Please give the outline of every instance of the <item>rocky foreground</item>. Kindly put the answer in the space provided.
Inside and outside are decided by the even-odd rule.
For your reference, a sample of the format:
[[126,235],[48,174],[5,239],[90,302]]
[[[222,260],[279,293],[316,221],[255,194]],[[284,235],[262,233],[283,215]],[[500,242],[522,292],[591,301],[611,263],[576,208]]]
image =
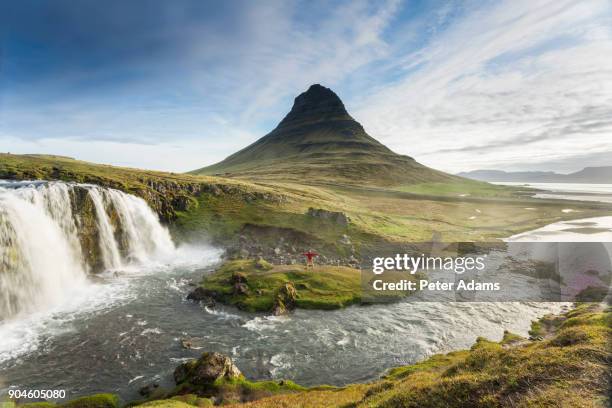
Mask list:
[[263,408],[372,407],[386,408],[470,407],[609,407],[610,386],[612,379],[612,315],[610,307],[592,303],[584,303],[563,314],[546,316],[533,324],[529,339],[506,332],[501,342],[493,342],[480,337],[471,349],[436,355],[420,363],[391,369],[381,380],[365,384],[355,384],[340,388],[326,386],[305,388],[288,381],[249,381],[227,356],[212,352],[204,353],[200,358],[181,364],[174,372],[175,388],[166,390],[154,385],[141,390],[146,399],[123,404],[114,395],[104,394],[81,398],[64,404],[43,403],[27,404],[4,403],[7,408],[116,408],[128,406],[182,408],[216,406]]

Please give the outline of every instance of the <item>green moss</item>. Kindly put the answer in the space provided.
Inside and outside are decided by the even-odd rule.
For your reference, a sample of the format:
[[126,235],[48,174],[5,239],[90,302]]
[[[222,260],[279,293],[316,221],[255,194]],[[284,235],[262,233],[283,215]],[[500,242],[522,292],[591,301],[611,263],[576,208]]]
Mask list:
[[253,265],[255,269],[267,271],[273,268],[273,265],[266,261],[262,259],[259,259],[255,261],[254,265]]
[[306,388],[300,386],[290,381],[251,381],[244,379],[236,379],[234,380],[223,380],[215,382],[215,394],[223,403],[244,402],[257,400],[274,395],[297,392],[306,390]]
[[598,303],[578,303],[575,308],[571,310],[565,315],[568,320],[576,317],[580,317],[589,314],[596,313],[601,314],[597,312],[599,312],[600,307]]
[[475,343],[471,348],[469,352],[465,357],[449,367],[442,375],[446,377],[450,377],[458,375],[462,373],[476,371],[484,369],[489,364],[494,364],[499,357],[502,346],[500,343],[490,341],[482,337],[478,337]]
[[530,329],[528,332],[531,338],[535,338],[543,336],[544,332],[541,321],[533,321],[531,325]]
[[526,340],[525,338],[519,335],[512,333],[508,331],[504,331],[503,338],[500,344],[505,345],[510,345],[518,343]]
[[366,391],[365,396],[366,398],[378,394],[382,392],[390,389],[394,387],[394,383],[390,381],[383,381],[377,383],[372,386]]
[[586,324],[604,326],[611,327],[612,325],[611,314],[591,313],[585,313],[578,316],[572,317],[567,319],[563,322],[561,327],[563,328]]
[[[160,400],[148,402],[144,404],[137,406],[144,408],[192,408],[197,405],[188,404],[184,402],[171,399],[167,399],[165,400]],[[207,405],[202,405],[205,407]]]
[[[22,405],[18,406],[21,408],[54,408],[58,406],[54,403],[50,402],[32,402],[34,403],[29,403]],[[3,408],[2,406],[0,405]]]
[[500,343],[491,341],[483,337],[478,337],[475,343],[471,348],[472,351],[491,350],[496,351],[500,349],[501,348]]
[[591,329],[586,329],[582,327],[575,326],[562,330],[555,338],[551,340],[551,344],[562,347],[573,345],[578,343],[582,343],[587,342],[591,337]]
[[243,377],[232,379],[220,378],[213,383],[204,385],[182,384],[164,398],[168,398],[171,394],[179,394],[171,397],[172,400],[184,402],[196,406],[207,406],[212,405],[212,399],[200,397],[214,397],[215,400],[224,404],[242,402],[256,400],[275,395],[305,391],[309,390],[307,388],[300,386],[291,381],[284,380],[278,381],[251,381]]
[[445,368],[452,364],[465,358],[468,353],[467,351],[457,351],[444,354],[437,354],[430,357],[427,360],[406,366],[396,367],[390,370],[384,377],[386,379],[398,380],[407,377],[412,374],[424,371],[431,371],[440,368]]
[[59,407],[64,408],[119,408],[120,404],[119,397],[113,394],[95,394],[95,395],[83,397],[76,399],[60,405]]
[[394,388],[380,395],[382,401],[373,406],[377,407],[394,408],[457,407],[492,407],[500,405],[489,392],[495,385],[493,379],[490,375],[482,374],[462,374],[449,378],[445,378],[424,389],[418,389],[402,392]]
[[183,395],[173,396],[171,399],[176,401],[180,401],[193,406],[200,407],[211,407],[214,405],[211,399],[207,398],[202,398],[194,394],[187,394]]
[[235,387],[250,391],[257,391],[255,390],[266,391],[273,393],[292,391],[305,391],[307,388],[300,386],[289,380],[271,381],[250,381],[244,378],[232,379],[230,380],[224,378],[217,380],[214,384],[215,386],[221,388],[225,387],[230,388]]

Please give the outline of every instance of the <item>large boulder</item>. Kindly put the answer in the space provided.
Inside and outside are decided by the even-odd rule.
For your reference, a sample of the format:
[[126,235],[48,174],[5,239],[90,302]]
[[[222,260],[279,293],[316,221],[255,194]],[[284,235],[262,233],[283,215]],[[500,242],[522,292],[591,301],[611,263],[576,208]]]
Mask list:
[[219,379],[235,379],[243,377],[242,373],[233,363],[230,357],[216,352],[206,352],[198,359],[189,361],[178,366],[174,372],[174,378],[177,385],[188,381],[191,385],[208,385],[213,383]]
[[248,286],[244,283],[239,283],[237,282],[233,284],[233,291],[234,295],[247,295],[249,294],[249,290]]
[[231,277],[230,280],[232,284],[241,283],[242,283],[246,284],[248,279],[247,278],[247,274],[243,272],[240,272],[236,271],[238,272],[233,272]]
[[203,286],[198,286],[192,291],[188,294],[187,299],[192,301],[199,302],[205,306],[214,307],[216,303],[214,299],[216,295],[215,293],[202,287]]
[[233,290],[234,295],[246,295],[250,292],[247,283],[247,275],[243,272],[234,272],[231,277],[230,282],[232,284]]
[[272,313],[277,316],[286,314],[294,309],[295,309],[297,300],[297,291],[292,282],[288,282],[283,285],[278,291],[276,295],[273,308]]

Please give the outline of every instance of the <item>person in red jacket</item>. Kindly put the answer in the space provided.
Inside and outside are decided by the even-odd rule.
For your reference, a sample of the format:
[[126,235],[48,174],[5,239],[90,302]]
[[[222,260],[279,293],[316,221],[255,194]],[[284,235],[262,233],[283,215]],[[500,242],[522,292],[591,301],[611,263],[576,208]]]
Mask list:
[[303,254],[306,258],[306,271],[309,267],[314,269],[314,257],[318,256],[319,255],[310,249],[309,251]]

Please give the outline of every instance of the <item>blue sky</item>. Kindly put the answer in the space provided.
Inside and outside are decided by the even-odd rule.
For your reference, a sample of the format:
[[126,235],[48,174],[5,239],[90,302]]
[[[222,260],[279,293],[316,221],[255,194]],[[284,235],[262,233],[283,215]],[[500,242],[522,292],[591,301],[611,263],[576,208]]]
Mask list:
[[0,0],[0,152],[64,154],[88,161],[182,172],[214,163],[269,132],[290,108],[293,98],[314,82],[329,86],[339,94],[352,114],[371,134],[397,152],[407,154],[428,165],[451,172],[481,168],[572,171],[588,165],[612,165],[612,4],[609,0],[499,1],[226,1],[68,1]]

